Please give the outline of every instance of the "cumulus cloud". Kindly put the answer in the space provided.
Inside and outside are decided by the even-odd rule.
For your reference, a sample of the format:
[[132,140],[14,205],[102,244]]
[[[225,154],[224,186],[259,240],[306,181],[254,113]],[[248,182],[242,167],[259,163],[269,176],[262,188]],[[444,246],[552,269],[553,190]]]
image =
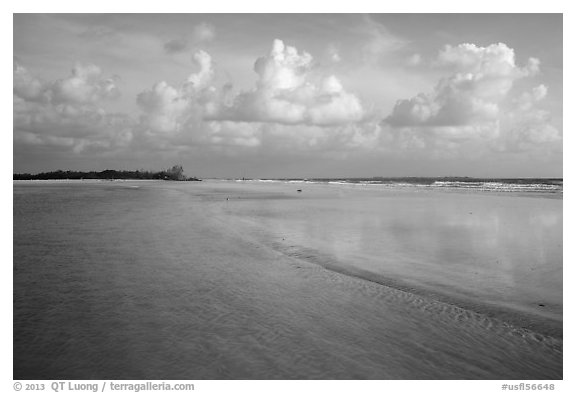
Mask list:
[[529,150],[538,146],[560,144],[563,136],[544,105],[550,88],[542,83],[527,90],[518,89],[515,82],[537,74],[540,66],[538,59],[530,59],[525,66],[517,66],[513,50],[502,43],[480,48],[471,44],[444,47],[433,63],[435,68],[448,72],[447,76],[438,81],[433,91],[398,101],[390,116],[381,121],[370,116],[357,96],[347,91],[340,79],[315,63],[312,55],[275,40],[269,53],[256,59],[254,68],[257,78],[252,90],[235,91],[231,83],[218,87],[215,65],[209,52],[198,50],[192,56],[193,72],[179,84],[173,85],[161,80],[137,95],[136,102],[142,113],[136,122],[128,115],[107,113],[102,104],[120,95],[117,78],[106,76],[97,65],[77,64],[66,78],[43,82],[16,61],[14,65],[14,141],[20,144],[47,145],[76,152],[91,150],[106,151],[131,147],[138,150],[181,151],[200,147],[221,152],[259,151],[274,154],[306,153],[347,155],[355,151],[394,154],[417,151],[433,157],[460,154],[475,154],[482,148],[500,151]]
[[541,61],[531,57],[525,66],[516,65],[514,50],[501,43],[482,47],[471,44],[463,44],[456,46],[447,46],[440,51],[435,62],[436,67],[451,71],[450,75],[438,81],[433,91],[429,93],[421,93],[409,99],[402,99],[397,102],[392,112],[383,122],[390,127],[397,141],[401,143],[408,141],[411,146],[431,148],[455,149],[470,141],[485,141],[486,145],[501,150],[504,145],[506,149],[524,148],[529,144],[558,141],[560,137],[557,129],[551,125],[550,113],[537,107],[545,99],[548,90],[546,86],[540,85],[525,93],[513,88],[518,80],[536,75],[539,71]]
[[141,93],[137,97],[137,102],[140,107],[145,113],[143,120],[149,130],[153,131],[164,132],[178,131],[185,122],[192,108],[193,101],[184,90],[175,88],[163,81],[155,84],[152,88]]
[[93,104],[103,100],[116,98],[120,95],[120,91],[117,85],[117,77],[106,78],[102,76],[101,70],[98,66],[91,64],[76,64],[73,69],[69,77],[51,82],[44,83],[34,76],[24,67],[18,61],[14,61],[14,94],[23,99],[29,101],[41,101],[54,104],[61,103],[65,104],[69,103],[76,104]]
[[46,106],[37,105],[31,106],[16,102],[14,113],[14,138],[15,142],[38,145],[65,147],[77,153],[90,149],[111,149],[124,147],[128,145],[132,139],[132,120],[124,114],[111,114],[101,110],[91,110],[85,107],[76,107],[68,105]]
[[99,105],[104,101],[118,97],[120,92],[115,79],[104,77],[100,68],[90,64],[86,65],[78,64],[74,67],[70,76],[59,80],[43,82],[30,73],[26,68],[16,61],[14,65],[14,138],[17,143],[46,144],[56,146],[67,146],[78,152],[92,146],[109,147],[127,143],[131,138],[130,119],[124,115],[108,113]]
[[120,91],[117,85],[117,78],[103,78],[101,69],[97,66],[92,64],[77,64],[72,70],[72,75],[67,78],[55,81],[50,87],[51,99],[54,102],[87,104],[94,103],[107,99],[112,99],[120,96]]
[[199,51],[193,56],[197,70],[178,86],[172,86],[163,81],[138,95],[137,101],[142,113],[139,124],[140,136],[149,143],[168,143],[192,146],[207,146],[221,150],[235,147],[241,149],[262,149],[268,151],[287,149],[294,151],[347,150],[372,148],[379,140],[380,126],[376,123],[361,122],[365,112],[358,98],[346,91],[337,76],[315,73],[312,55],[285,45],[281,40],[276,40],[269,55],[257,58],[254,68],[259,77],[253,90],[235,92],[229,84],[216,89],[214,65],[208,52]]
[[548,92],[548,86],[541,84],[528,92],[524,92],[519,98],[515,100],[516,105],[520,111],[526,112],[533,108],[537,103],[543,100],[547,96]]
[[188,78],[188,81],[193,85],[194,89],[199,89],[204,88],[211,82],[214,75],[214,71],[213,66],[212,59],[210,55],[204,51],[200,50],[193,55],[193,60],[199,68],[199,72],[191,74]]
[[503,143],[500,148],[504,147],[510,150],[531,150],[538,146],[556,144],[561,142],[562,136],[560,131],[553,123],[551,113],[538,105],[545,99],[548,93],[548,86],[541,84],[522,94],[514,102],[513,110],[508,111],[503,118],[503,122],[509,130],[505,136]]
[[234,97],[231,105],[222,106],[217,117],[228,120],[267,122],[274,122],[288,124],[333,125],[361,121],[366,114],[358,97],[346,91],[339,80],[333,75],[319,75],[313,71],[313,58],[308,52],[300,52],[294,47],[285,45],[282,40],[275,40],[269,54],[256,60],[254,69],[258,76],[256,87],[250,91],[241,92]]
[[39,79],[34,76],[15,59],[13,67],[13,91],[14,95],[24,100],[36,101],[42,99],[45,89],[44,85]]
[[137,102],[140,108],[144,113],[141,118],[141,124],[148,133],[177,133],[190,128],[190,123],[197,123],[203,120],[204,114],[213,112],[217,101],[215,88],[210,85],[214,76],[214,71],[211,56],[203,51],[197,51],[193,56],[193,61],[198,68],[197,72],[192,73],[180,86],[174,87],[163,81],[155,84],[152,88],[142,92],[137,97]]
[[463,44],[455,47],[447,46],[438,55],[437,65],[453,67],[456,72],[449,77],[440,80],[432,93],[422,93],[410,99],[399,100],[387,120],[393,126],[459,126],[472,124],[478,122],[495,120],[499,114],[499,105],[507,95],[517,79],[533,74],[536,70],[532,61],[527,68],[518,67],[515,63],[514,51],[503,44],[496,44],[485,47],[478,47],[473,44]]

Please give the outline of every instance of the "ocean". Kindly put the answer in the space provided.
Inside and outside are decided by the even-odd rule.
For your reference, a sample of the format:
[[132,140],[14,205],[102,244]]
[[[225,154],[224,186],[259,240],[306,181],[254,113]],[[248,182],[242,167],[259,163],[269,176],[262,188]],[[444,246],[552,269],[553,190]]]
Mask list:
[[130,181],[14,181],[14,379],[562,379],[563,304],[562,271],[562,182],[555,179],[513,180],[485,179],[376,179],[211,180],[200,182]]

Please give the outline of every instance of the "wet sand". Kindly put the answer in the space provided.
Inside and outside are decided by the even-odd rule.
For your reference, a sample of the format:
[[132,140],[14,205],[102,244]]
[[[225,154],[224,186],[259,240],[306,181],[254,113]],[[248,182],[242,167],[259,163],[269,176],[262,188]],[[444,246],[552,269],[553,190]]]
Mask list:
[[[556,321],[563,319],[557,309],[532,312],[532,306],[511,301],[506,297],[470,302],[470,289],[437,285],[438,280],[422,280],[422,269],[400,281],[401,266],[391,263],[389,272],[369,258],[373,251],[358,254],[358,261],[350,259],[355,247],[336,249],[327,237],[339,234],[335,221],[325,220],[340,209],[337,200],[357,200],[359,191],[321,187],[296,194],[294,185],[262,185],[209,182],[196,184],[129,182],[112,184],[36,186],[14,186],[14,379],[480,379],[562,379],[562,335]],[[503,309],[506,317],[510,310],[537,321],[535,330],[491,312]],[[307,223],[330,229],[301,231],[301,220],[290,221],[292,212],[303,211]],[[559,300],[543,286],[541,293],[551,305]],[[530,282],[522,271],[508,276]],[[549,266],[545,252],[539,265]],[[330,211],[323,219],[321,205]],[[406,258],[410,270],[417,265]],[[371,193],[364,202],[375,198]]]

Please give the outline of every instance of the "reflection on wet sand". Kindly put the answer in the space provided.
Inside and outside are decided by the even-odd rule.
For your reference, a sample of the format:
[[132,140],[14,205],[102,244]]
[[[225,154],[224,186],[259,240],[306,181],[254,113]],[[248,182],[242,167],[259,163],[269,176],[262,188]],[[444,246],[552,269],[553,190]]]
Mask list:
[[331,256],[340,263],[434,292],[488,305],[498,306],[560,322],[562,318],[562,200],[508,195],[409,190],[349,191],[345,195],[324,185],[314,185],[307,188],[307,198],[259,200],[253,203],[247,198],[227,211],[230,215],[240,217],[261,228],[263,233],[272,240],[282,239],[284,243],[319,251]]

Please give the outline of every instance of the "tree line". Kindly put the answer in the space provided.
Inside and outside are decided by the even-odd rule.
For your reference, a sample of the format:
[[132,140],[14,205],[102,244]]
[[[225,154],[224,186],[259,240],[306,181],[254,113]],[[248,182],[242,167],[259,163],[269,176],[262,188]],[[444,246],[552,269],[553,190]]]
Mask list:
[[44,172],[36,174],[25,173],[19,174],[13,174],[13,180],[80,180],[85,179],[114,180],[118,179],[125,180],[159,180],[182,181],[201,181],[196,177],[185,177],[183,169],[181,165],[175,165],[168,169],[160,171],[152,171],[138,170],[134,171],[120,170],[112,170],[108,169],[100,172],[93,171],[85,172],[80,171],[60,170],[49,172]]

